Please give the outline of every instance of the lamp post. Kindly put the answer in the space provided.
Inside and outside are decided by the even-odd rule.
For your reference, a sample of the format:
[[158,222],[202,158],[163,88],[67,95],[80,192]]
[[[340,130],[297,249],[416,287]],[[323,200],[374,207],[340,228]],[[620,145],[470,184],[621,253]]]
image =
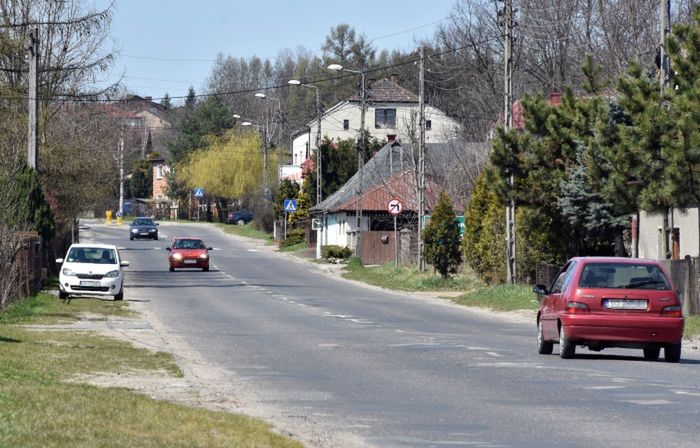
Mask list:
[[241,123],[241,126],[254,127],[260,131],[262,135],[263,139],[263,195],[265,199],[268,193],[267,180],[267,132],[267,128],[265,124],[260,124],[249,121],[245,121]]
[[[269,198],[270,194],[267,182],[267,155],[269,144],[269,120],[265,119],[264,136],[264,195],[266,199]],[[278,106],[278,112],[281,112],[281,100],[277,98],[267,96],[265,93],[259,92],[255,93],[255,97],[260,99],[267,100],[272,100],[277,102]]]
[[[322,174],[321,139],[321,112],[320,93],[318,87],[314,85],[305,84],[298,80],[293,79],[288,81],[289,85],[301,86],[315,89],[315,90],[317,125],[316,140],[316,206],[322,202],[322,183],[321,178]],[[322,226],[318,226],[317,233],[316,256],[317,259],[321,259]]]
[[360,96],[361,116],[359,144],[358,161],[358,186],[356,192],[357,197],[356,206],[357,234],[355,245],[355,255],[361,258],[361,232],[362,210],[362,202],[363,174],[362,170],[364,162],[365,144],[365,125],[366,95],[366,69],[359,70],[353,70],[345,68],[341,65],[337,64],[330,64],[327,68],[333,71],[347,71],[347,72],[361,75],[361,92]]

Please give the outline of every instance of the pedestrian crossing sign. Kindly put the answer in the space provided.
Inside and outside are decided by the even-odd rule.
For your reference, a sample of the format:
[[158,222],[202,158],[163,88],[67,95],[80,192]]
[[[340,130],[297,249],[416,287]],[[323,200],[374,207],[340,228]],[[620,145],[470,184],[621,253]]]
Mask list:
[[285,199],[283,204],[285,213],[296,212],[297,210],[297,203],[296,199]]

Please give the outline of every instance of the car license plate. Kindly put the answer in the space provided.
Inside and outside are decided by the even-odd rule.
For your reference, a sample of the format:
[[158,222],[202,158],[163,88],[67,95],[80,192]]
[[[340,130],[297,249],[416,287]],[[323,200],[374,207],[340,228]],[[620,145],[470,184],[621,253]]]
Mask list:
[[607,309],[632,310],[647,310],[647,300],[639,299],[604,299],[604,307]]
[[148,232],[140,232],[140,235],[145,236],[149,235],[148,234]]
[[80,281],[80,286],[87,287],[100,287],[101,285],[102,284],[98,281]]
[[195,264],[198,262],[195,260],[184,260],[184,264]]

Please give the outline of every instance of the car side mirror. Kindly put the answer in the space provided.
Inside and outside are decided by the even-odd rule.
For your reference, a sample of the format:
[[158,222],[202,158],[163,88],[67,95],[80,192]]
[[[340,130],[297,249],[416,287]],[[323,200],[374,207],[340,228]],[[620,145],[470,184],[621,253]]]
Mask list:
[[61,264],[65,261],[64,260],[63,258],[59,258],[55,260],[56,264]]
[[131,222],[130,221],[129,226],[133,226],[134,224],[135,223]]
[[122,261],[120,264],[121,267],[126,267],[130,265],[130,262],[128,261]]
[[213,247],[207,247],[207,250],[213,250]]
[[533,287],[533,292],[538,295],[547,295],[548,293],[547,287],[543,285],[539,284],[538,284]]
[[166,247],[167,252],[168,251],[171,251],[172,250],[171,247]]
[[156,222],[155,225],[158,226],[159,226],[159,223]]

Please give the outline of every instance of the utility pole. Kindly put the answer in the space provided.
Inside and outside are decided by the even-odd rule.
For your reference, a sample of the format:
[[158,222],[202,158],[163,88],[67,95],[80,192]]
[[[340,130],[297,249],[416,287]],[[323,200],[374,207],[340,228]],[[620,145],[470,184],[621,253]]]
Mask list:
[[119,193],[119,206],[117,218],[123,217],[124,193],[124,169],[123,165],[124,151],[124,139],[122,135],[119,144]]
[[[660,25],[659,59],[660,77],[660,88],[662,99],[664,92],[668,86],[670,71],[668,56],[666,49],[666,41],[667,35],[670,30],[670,0],[660,0],[660,9],[659,13]],[[666,209],[663,215],[663,221],[662,230],[664,257],[668,259],[672,258],[671,248],[669,242],[671,231],[669,227],[669,212],[672,213],[672,210]]]
[[365,148],[365,123],[366,101],[366,70],[364,67],[361,71],[361,93],[360,97],[361,113],[360,134],[359,141],[358,164],[358,180],[356,210],[357,232],[355,244],[355,256],[361,257],[361,228],[363,208],[362,206],[363,176],[363,171]]
[[[317,86],[310,86],[315,89],[316,103],[317,126],[316,143],[316,178],[317,183],[316,188],[316,206],[322,202],[322,167],[321,144],[321,140],[322,136],[321,127],[322,112],[321,108],[320,93]],[[323,225],[317,225],[316,258],[321,259],[321,251],[323,232]],[[321,219],[323,219],[323,215],[321,215]]]
[[424,48],[421,46],[419,50],[420,54],[419,67],[419,129],[418,152],[418,225],[418,268],[420,272],[425,271],[425,262],[423,254],[424,246],[422,231],[424,227],[425,205],[425,127],[424,104],[425,100],[424,89]]
[[[504,71],[505,93],[504,98],[505,102],[504,119],[506,129],[512,129],[512,49],[513,37],[512,33],[513,17],[513,9],[512,0],[505,0],[504,9],[504,27],[505,31],[504,36],[505,40],[504,45]],[[514,179],[512,173],[508,180],[511,196],[508,200],[506,212],[506,234],[507,280],[510,285],[516,283],[516,252],[515,229],[515,204],[512,195],[512,191],[514,184]]]
[[29,35],[28,49],[30,58],[29,63],[28,118],[28,135],[27,158],[28,166],[38,172],[39,168],[38,135],[38,109],[39,105],[38,94],[38,71],[39,47],[38,28],[34,28]]

